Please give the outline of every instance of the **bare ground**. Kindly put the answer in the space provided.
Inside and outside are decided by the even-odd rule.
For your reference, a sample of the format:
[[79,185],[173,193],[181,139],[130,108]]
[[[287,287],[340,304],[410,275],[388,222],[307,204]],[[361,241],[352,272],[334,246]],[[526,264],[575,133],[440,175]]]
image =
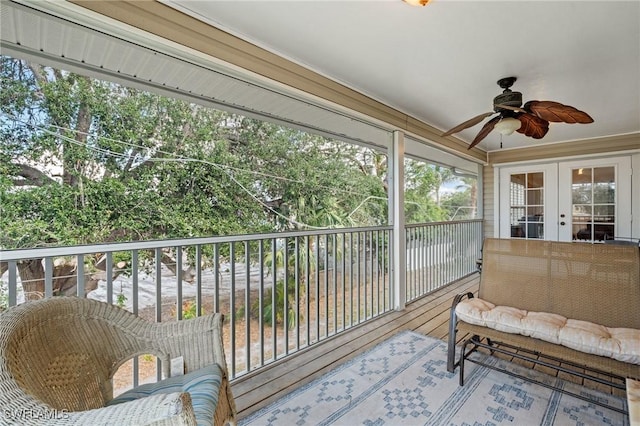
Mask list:
[[[312,288],[307,309],[306,295],[301,295],[300,299],[298,327],[291,328],[287,334],[289,350],[295,350],[297,345],[303,346],[307,345],[307,336],[311,343],[320,339],[341,329],[344,323],[348,327],[380,312],[376,301],[364,307],[365,291],[371,301],[371,294],[388,286],[388,276],[378,282],[353,288],[348,284],[342,287],[341,277],[338,276],[336,295],[331,281],[325,290],[323,280],[317,290]],[[238,308],[244,307],[245,299],[244,291],[238,291],[235,297],[233,316],[230,307],[230,300],[219,300],[219,311],[225,315],[223,338],[226,356],[232,376],[246,371],[247,347],[247,329],[249,330],[249,351],[251,362],[250,370],[273,359],[274,335],[274,328],[251,316],[248,329],[244,315]],[[133,387],[133,360],[129,360],[120,367],[114,377],[114,393],[118,394]],[[139,383],[154,382],[156,375],[156,358],[147,354],[138,358]],[[174,321],[176,317],[176,298],[165,298],[162,307],[162,321]],[[285,352],[285,327],[279,323],[275,331],[276,340],[275,344],[278,357]],[[155,321],[156,316],[155,307],[151,306],[140,311],[138,316],[149,321]],[[202,305],[204,314],[214,312],[213,297],[205,297]],[[252,304],[258,297],[257,290],[250,292],[249,303]],[[236,349],[232,350],[231,337],[233,333]],[[230,319],[233,317],[235,326],[232,334]],[[183,307],[194,302],[184,299]],[[389,295],[387,287],[385,300],[387,305]],[[307,321],[311,327],[307,334]],[[263,347],[264,353],[260,353]]]

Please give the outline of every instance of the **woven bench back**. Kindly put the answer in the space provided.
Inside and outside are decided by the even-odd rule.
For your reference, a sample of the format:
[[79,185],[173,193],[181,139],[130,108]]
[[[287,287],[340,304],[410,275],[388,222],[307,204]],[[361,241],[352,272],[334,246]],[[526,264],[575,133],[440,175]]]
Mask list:
[[640,249],[635,246],[545,241],[540,240],[500,239],[486,238],[483,247],[483,258],[479,297],[497,305],[507,305],[531,311],[555,313],[569,318],[593,322],[609,327],[640,328]]

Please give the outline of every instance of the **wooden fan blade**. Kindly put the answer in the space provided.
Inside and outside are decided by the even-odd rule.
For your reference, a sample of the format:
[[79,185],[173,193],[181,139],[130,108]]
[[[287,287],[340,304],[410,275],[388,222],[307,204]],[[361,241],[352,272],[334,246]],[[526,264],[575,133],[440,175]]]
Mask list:
[[549,127],[549,122],[537,116],[532,114],[525,113],[523,114],[519,114],[516,118],[521,121],[521,125],[517,132],[518,132],[535,139],[540,139],[545,136],[548,131]]
[[486,123],[485,124],[472,142],[469,146],[468,149],[472,148],[482,141],[494,128],[497,122],[502,118],[498,115]]
[[588,114],[573,107],[552,101],[539,101],[535,100],[525,103],[523,108],[527,111],[541,118],[550,122],[578,123],[585,124],[592,123],[594,120]]
[[462,123],[442,134],[443,138],[450,135],[461,131],[465,129],[473,126],[477,124],[494,113],[493,111],[484,113],[470,119]]

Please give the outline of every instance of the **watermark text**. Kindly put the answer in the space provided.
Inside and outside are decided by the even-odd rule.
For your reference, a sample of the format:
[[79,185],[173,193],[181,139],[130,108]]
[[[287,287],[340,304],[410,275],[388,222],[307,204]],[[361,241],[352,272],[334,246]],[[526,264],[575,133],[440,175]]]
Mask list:
[[21,421],[32,420],[54,420],[69,419],[69,412],[66,410],[62,410],[42,408],[31,408],[29,409],[7,409],[1,410],[4,418],[16,421],[23,420]]

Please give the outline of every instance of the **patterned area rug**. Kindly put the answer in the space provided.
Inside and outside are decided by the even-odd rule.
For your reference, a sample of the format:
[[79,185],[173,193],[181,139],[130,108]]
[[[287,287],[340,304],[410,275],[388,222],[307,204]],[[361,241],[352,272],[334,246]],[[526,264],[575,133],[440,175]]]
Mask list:
[[[541,386],[471,363],[465,366],[465,386],[458,386],[458,375],[446,372],[446,343],[412,332],[402,332],[347,363],[239,422],[243,426],[274,425],[367,425],[454,425],[458,426],[521,425],[628,425],[627,416]],[[492,357],[477,354],[491,364],[504,364],[524,375],[534,375],[538,378],[602,400],[613,406],[627,408],[625,399],[601,393]]]

